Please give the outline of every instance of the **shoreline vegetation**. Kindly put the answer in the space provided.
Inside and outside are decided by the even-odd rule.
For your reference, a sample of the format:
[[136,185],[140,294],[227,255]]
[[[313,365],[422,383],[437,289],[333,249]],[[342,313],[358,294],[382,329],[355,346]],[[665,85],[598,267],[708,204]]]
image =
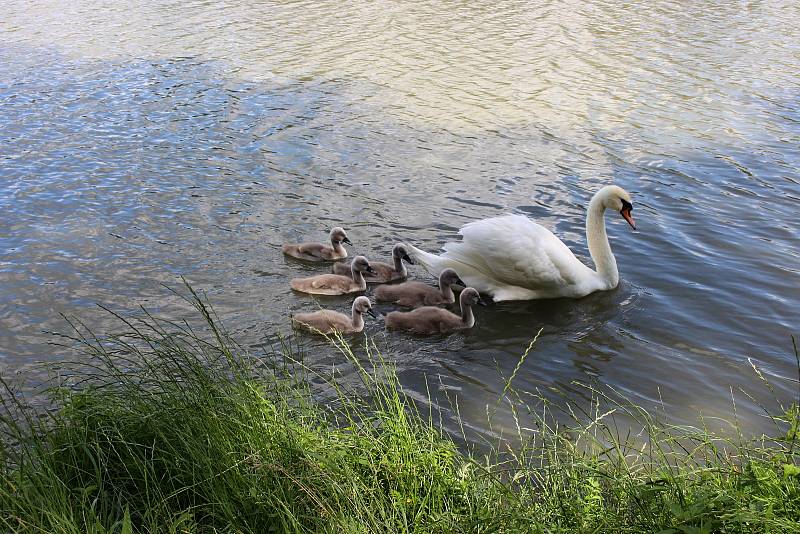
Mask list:
[[[351,389],[308,368],[285,346],[271,359],[252,356],[228,337],[210,306],[191,289],[188,298],[204,321],[202,330],[143,314],[136,318],[118,316],[123,333],[100,338],[80,324],[62,342],[81,351],[80,363],[63,367],[47,393],[53,409],[32,408],[5,380],[0,415],[0,531],[30,533],[269,533],[452,533],[639,532],[696,534],[716,532],[796,532],[800,530],[800,408],[795,404],[772,416],[776,431],[770,436],[719,435],[706,428],[673,426],[615,395],[594,388],[591,410],[542,402],[530,405],[508,380],[499,400],[513,407],[519,435],[510,437],[514,444],[479,453],[464,447],[437,424],[436,414],[406,396],[390,364],[382,360],[373,346],[357,357],[343,339],[331,339],[357,371],[362,383]],[[620,436],[613,414],[623,414],[638,427],[635,433]],[[312,390],[312,381],[332,393],[324,402]]]

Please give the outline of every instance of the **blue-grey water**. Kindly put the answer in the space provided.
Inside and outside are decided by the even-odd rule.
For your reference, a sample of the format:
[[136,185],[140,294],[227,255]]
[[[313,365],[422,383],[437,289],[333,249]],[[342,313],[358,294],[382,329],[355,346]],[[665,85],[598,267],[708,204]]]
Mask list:
[[[61,313],[79,318],[100,332],[114,327],[97,303],[122,311],[144,306],[171,317],[186,316],[189,308],[162,286],[179,287],[181,275],[207,294],[232,333],[256,352],[280,335],[292,336],[287,314],[323,305],[346,311],[349,298],[316,299],[289,291],[287,279],[318,269],[283,259],[278,245],[285,241],[324,238],[330,225],[345,225],[358,253],[384,259],[398,239],[435,251],[467,221],[511,212],[525,214],[551,229],[588,263],[583,227],[586,204],[596,189],[615,182],[633,193],[637,233],[612,213],[606,217],[622,280],[619,289],[581,299],[506,303],[477,311],[477,327],[466,333],[427,340],[383,331],[378,322],[365,328],[419,398],[453,392],[468,424],[484,429],[486,404],[493,403],[532,337],[543,327],[541,338],[514,380],[520,390],[570,390],[572,381],[598,380],[645,404],[659,402],[677,422],[695,422],[699,414],[732,418],[731,395],[736,397],[737,417],[755,432],[765,427],[760,405],[796,398],[796,367],[789,336],[800,332],[800,4],[793,1],[614,2],[610,1],[480,2],[60,2],[0,0],[0,365],[3,375],[35,373],[36,363],[69,357],[46,332],[66,329]],[[312,364],[331,365],[342,360],[324,341],[302,336]],[[763,386],[752,364],[773,384],[774,395]],[[413,277],[430,279],[416,266]]]

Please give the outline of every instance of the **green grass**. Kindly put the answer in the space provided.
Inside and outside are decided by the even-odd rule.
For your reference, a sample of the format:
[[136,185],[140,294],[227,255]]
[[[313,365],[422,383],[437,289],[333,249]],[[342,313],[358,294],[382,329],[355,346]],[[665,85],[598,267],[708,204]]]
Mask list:
[[[521,427],[503,449],[481,454],[467,452],[405,396],[390,366],[372,350],[358,359],[342,340],[334,341],[362,378],[359,387],[348,389],[281,355],[263,360],[248,354],[225,334],[209,307],[194,295],[190,298],[205,321],[203,332],[148,316],[134,320],[120,317],[123,333],[98,339],[77,324],[74,337],[83,355],[81,364],[64,368],[48,393],[57,409],[31,408],[7,386],[0,425],[0,532],[63,533],[204,532],[414,533],[551,532],[800,532],[800,471],[796,439],[798,408],[792,405],[776,419],[776,435],[752,440],[738,435],[718,436],[706,429],[672,427],[610,393],[593,390],[595,402],[583,413],[572,403],[524,402],[509,380],[501,401],[513,406]],[[622,438],[613,419],[623,413],[642,431]]]

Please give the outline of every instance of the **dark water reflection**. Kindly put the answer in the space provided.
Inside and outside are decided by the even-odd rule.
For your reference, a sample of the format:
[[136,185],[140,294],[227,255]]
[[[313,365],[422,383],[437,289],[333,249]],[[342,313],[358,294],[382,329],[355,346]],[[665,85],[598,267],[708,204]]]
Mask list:
[[[483,12],[475,5],[459,5],[459,15],[430,3],[367,14],[329,4],[272,5],[270,15],[244,3],[214,8],[198,2],[187,22],[181,9],[77,5],[60,20],[35,3],[25,8],[0,2],[9,14],[0,25],[0,360],[4,373],[29,369],[33,361],[62,359],[43,331],[65,329],[60,313],[77,316],[101,331],[111,324],[95,303],[126,310],[141,304],[171,317],[188,314],[187,306],[161,286],[178,286],[181,274],[208,295],[233,333],[256,350],[289,331],[288,313],[317,306],[313,299],[289,292],[287,279],[318,269],[282,258],[280,242],[324,235],[333,224],[345,224],[358,252],[384,258],[398,239],[436,251],[465,222],[510,211],[529,215],[555,231],[581,258],[588,258],[583,231],[584,209],[595,189],[613,181],[633,191],[639,231],[633,234],[621,220],[609,219],[609,231],[623,281],[617,290],[580,299],[500,304],[477,312],[477,327],[468,333],[429,340],[384,333],[376,323],[367,328],[415,395],[457,391],[462,415],[477,429],[533,336],[543,331],[514,383],[520,390],[570,390],[572,381],[595,378],[644,403],[662,402],[675,421],[694,422],[698,414],[730,416],[731,387],[763,392],[748,357],[771,379],[782,402],[793,398],[794,361],[789,334],[798,332],[799,281],[800,97],[798,29],[785,23],[796,4],[776,2],[734,8],[717,1],[689,7],[656,2],[648,13],[629,12],[605,3],[581,3],[568,18],[560,1],[536,9],[508,2]],[[302,339],[303,347],[320,366],[341,361],[322,340]],[[755,430],[764,426],[754,400],[739,398],[737,415]],[[346,299],[319,299],[324,306],[347,307]],[[756,394],[755,401],[770,403],[769,395]]]

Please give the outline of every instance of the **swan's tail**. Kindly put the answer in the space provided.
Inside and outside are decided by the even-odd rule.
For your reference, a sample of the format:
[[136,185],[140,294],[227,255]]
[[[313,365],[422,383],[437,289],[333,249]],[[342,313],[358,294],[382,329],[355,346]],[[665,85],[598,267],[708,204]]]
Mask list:
[[444,260],[439,256],[426,252],[411,245],[406,245],[408,253],[414,263],[422,266],[432,275],[437,276],[446,267],[442,265]]

